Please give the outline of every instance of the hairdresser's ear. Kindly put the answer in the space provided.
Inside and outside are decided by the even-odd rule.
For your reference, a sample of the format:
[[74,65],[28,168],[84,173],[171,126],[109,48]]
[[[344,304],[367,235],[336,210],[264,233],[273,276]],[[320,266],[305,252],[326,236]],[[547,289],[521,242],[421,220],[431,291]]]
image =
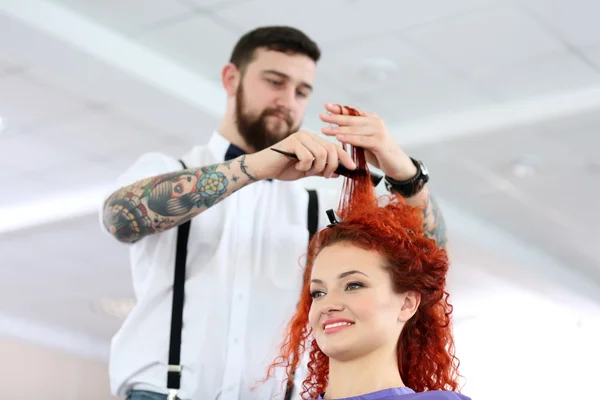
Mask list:
[[238,86],[240,83],[241,74],[238,68],[232,63],[228,63],[223,67],[221,75],[222,85],[226,92],[228,97],[232,97],[236,95]]
[[398,322],[406,323],[409,319],[413,317],[417,310],[420,304],[421,298],[421,294],[415,291],[409,291],[402,293],[403,299],[398,316]]

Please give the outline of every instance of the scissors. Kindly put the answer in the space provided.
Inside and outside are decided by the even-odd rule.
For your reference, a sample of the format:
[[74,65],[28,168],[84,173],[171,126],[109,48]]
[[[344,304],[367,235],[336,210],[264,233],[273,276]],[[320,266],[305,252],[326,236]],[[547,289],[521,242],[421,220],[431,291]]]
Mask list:
[[[338,167],[335,171],[336,174],[347,177],[353,179],[358,175],[359,171],[355,170],[350,170],[340,163]],[[370,177],[372,182],[374,186],[377,186],[383,178],[383,176],[369,171]],[[284,151],[273,148],[271,150],[296,160],[299,160],[296,154],[289,152]]]

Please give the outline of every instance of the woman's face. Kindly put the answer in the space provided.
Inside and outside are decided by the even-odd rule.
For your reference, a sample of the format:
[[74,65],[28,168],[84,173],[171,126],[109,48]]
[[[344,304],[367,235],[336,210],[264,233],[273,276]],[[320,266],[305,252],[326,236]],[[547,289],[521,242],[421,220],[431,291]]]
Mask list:
[[312,300],[309,316],[309,321],[315,338],[320,348],[328,357],[342,361],[354,359],[374,352],[379,353],[395,352],[398,339],[403,325],[416,311],[418,304],[418,297],[412,292],[398,294],[393,291],[390,275],[384,268],[385,260],[378,252],[365,250],[348,243],[341,242],[324,248],[316,258],[312,270],[310,288]]
[[197,176],[193,174],[185,174],[178,177],[178,179],[172,181],[173,188],[172,191],[172,197],[175,198],[182,197],[184,194],[194,192],[196,191],[196,187],[198,180]]

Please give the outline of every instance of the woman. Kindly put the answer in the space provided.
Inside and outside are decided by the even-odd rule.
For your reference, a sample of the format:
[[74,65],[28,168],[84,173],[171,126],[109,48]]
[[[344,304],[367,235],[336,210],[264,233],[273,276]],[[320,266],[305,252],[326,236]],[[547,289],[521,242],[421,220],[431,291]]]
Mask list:
[[447,302],[446,277],[449,264],[446,252],[438,247],[434,241],[424,237],[422,226],[422,210],[406,206],[400,197],[390,198],[386,205],[380,206],[368,177],[364,151],[353,148],[353,155],[361,172],[358,177],[346,181],[338,218],[329,210],[330,225],[316,236],[310,245],[303,289],[296,313],[289,325],[280,355],[269,369],[269,374],[279,367],[285,367],[289,378],[298,365],[305,351],[309,351],[308,374],[301,391],[303,398],[318,399],[408,400],[417,399],[469,399],[454,392],[458,387],[458,361],[455,356],[450,321],[452,306]]

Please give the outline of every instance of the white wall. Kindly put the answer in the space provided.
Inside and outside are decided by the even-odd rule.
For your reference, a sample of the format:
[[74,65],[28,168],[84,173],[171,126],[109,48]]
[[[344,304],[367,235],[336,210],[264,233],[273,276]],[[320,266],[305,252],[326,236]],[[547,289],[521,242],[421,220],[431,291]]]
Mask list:
[[540,300],[524,301],[520,298],[517,302],[507,293],[505,300],[489,311],[488,315],[460,323],[455,329],[457,354],[461,362],[460,372],[467,380],[462,392],[476,400],[521,400],[540,399],[551,400],[599,398],[595,387],[598,377],[600,354],[600,314],[581,313],[580,310],[566,308],[561,305]]
[[22,341],[0,337],[0,398],[4,399],[27,400],[104,400],[115,399],[109,393],[108,370],[106,363],[80,358],[61,351],[38,346]]

